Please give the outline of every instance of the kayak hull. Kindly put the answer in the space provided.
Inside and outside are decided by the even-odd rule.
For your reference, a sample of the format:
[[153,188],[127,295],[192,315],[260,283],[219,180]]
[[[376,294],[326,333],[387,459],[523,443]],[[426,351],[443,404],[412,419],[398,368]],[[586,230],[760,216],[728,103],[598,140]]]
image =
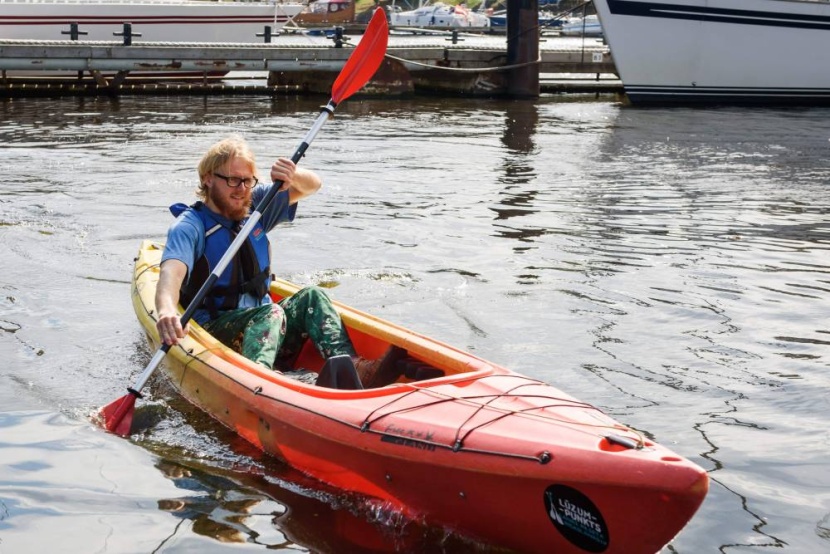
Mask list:
[[[411,371],[390,386],[363,390],[338,390],[308,385],[243,358],[222,345],[192,321],[189,336],[169,352],[162,367],[182,396],[259,448],[323,482],[379,501],[391,509],[492,545],[523,552],[656,552],[672,539],[697,511],[708,490],[708,476],[701,468],[562,391],[380,319],[336,303],[358,351],[363,357],[378,358],[392,345],[405,348],[412,363],[444,376],[417,381]],[[137,257],[132,304],[152,346],[159,347],[155,324],[154,297],[162,246],[145,240]],[[297,361],[297,367],[319,372],[323,362],[308,344]],[[277,280],[271,291],[276,300],[297,290],[293,284]]]

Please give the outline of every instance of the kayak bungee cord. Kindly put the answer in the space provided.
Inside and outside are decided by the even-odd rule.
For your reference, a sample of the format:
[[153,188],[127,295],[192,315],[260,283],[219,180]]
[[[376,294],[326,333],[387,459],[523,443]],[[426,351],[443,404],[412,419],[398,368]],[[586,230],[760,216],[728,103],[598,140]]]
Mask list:
[[[606,429],[631,433],[636,436],[637,440],[617,435],[592,434],[629,449],[642,449],[646,445],[641,433],[629,427],[618,424],[594,424],[553,417],[548,414],[532,413],[553,408],[577,408],[594,410],[599,413],[605,415],[599,408],[588,403],[547,395],[501,393],[463,396],[455,396],[413,383],[407,383],[413,390],[392,400],[386,404],[375,409],[364,420],[361,430],[366,431],[372,430],[371,425],[390,415],[414,411],[453,401],[464,402],[477,409],[457,430],[456,439],[452,445],[433,443],[457,451],[464,449],[463,444],[471,433],[497,421],[512,415],[529,417],[550,423],[552,422],[572,428],[585,427],[595,429]],[[557,402],[541,405],[534,405],[519,409],[509,409],[493,406],[491,403],[501,399],[529,399],[532,398],[550,400]],[[519,375],[480,375],[467,377],[461,380],[454,380],[444,384],[454,384],[460,381],[479,381],[498,378],[525,379],[533,382],[517,385],[513,390],[526,386],[545,386],[543,382]],[[435,398],[432,402],[395,409],[376,415],[380,411],[400,402],[407,396],[420,391]],[[461,438],[461,432],[465,424],[483,410],[498,413],[495,417],[471,427]],[[491,399],[485,403],[475,402],[486,398]]]

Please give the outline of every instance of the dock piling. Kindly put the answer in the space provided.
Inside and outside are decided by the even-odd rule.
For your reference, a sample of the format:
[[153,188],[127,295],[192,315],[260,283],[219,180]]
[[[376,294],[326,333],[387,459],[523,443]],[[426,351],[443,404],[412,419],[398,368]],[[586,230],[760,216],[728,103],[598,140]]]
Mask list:
[[507,74],[507,96],[522,98],[534,98],[540,96],[539,73],[539,43],[538,0],[519,0],[507,3],[507,65],[511,67]]

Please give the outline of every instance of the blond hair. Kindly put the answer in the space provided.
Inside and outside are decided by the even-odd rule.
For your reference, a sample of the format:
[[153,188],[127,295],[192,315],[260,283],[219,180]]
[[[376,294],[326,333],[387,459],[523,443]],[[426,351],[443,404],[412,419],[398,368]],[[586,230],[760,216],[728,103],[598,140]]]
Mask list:
[[225,165],[235,159],[241,159],[248,163],[253,174],[256,175],[256,165],[255,156],[244,139],[238,136],[231,136],[213,144],[204,155],[198,165],[199,183],[196,192],[197,196],[203,200],[207,197],[207,188],[205,182],[206,177]]

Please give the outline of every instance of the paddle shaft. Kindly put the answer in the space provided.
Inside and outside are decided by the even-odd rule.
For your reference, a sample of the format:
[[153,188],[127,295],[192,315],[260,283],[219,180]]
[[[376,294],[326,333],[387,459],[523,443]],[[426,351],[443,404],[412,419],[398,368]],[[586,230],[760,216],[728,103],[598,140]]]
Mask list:
[[[276,181],[259,203],[213,270],[196,294],[181,317],[181,326],[185,327],[201,304],[205,297],[225,270],[250,234],[282,186],[283,181]],[[319,115],[294,153],[291,159],[296,165],[301,159],[312,142],[328,119],[332,116],[337,104],[332,98],[328,104],[322,107]],[[138,377],[133,387],[128,390],[133,394],[138,395],[171,348],[170,344],[164,344],[155,354],[146,368]]]

